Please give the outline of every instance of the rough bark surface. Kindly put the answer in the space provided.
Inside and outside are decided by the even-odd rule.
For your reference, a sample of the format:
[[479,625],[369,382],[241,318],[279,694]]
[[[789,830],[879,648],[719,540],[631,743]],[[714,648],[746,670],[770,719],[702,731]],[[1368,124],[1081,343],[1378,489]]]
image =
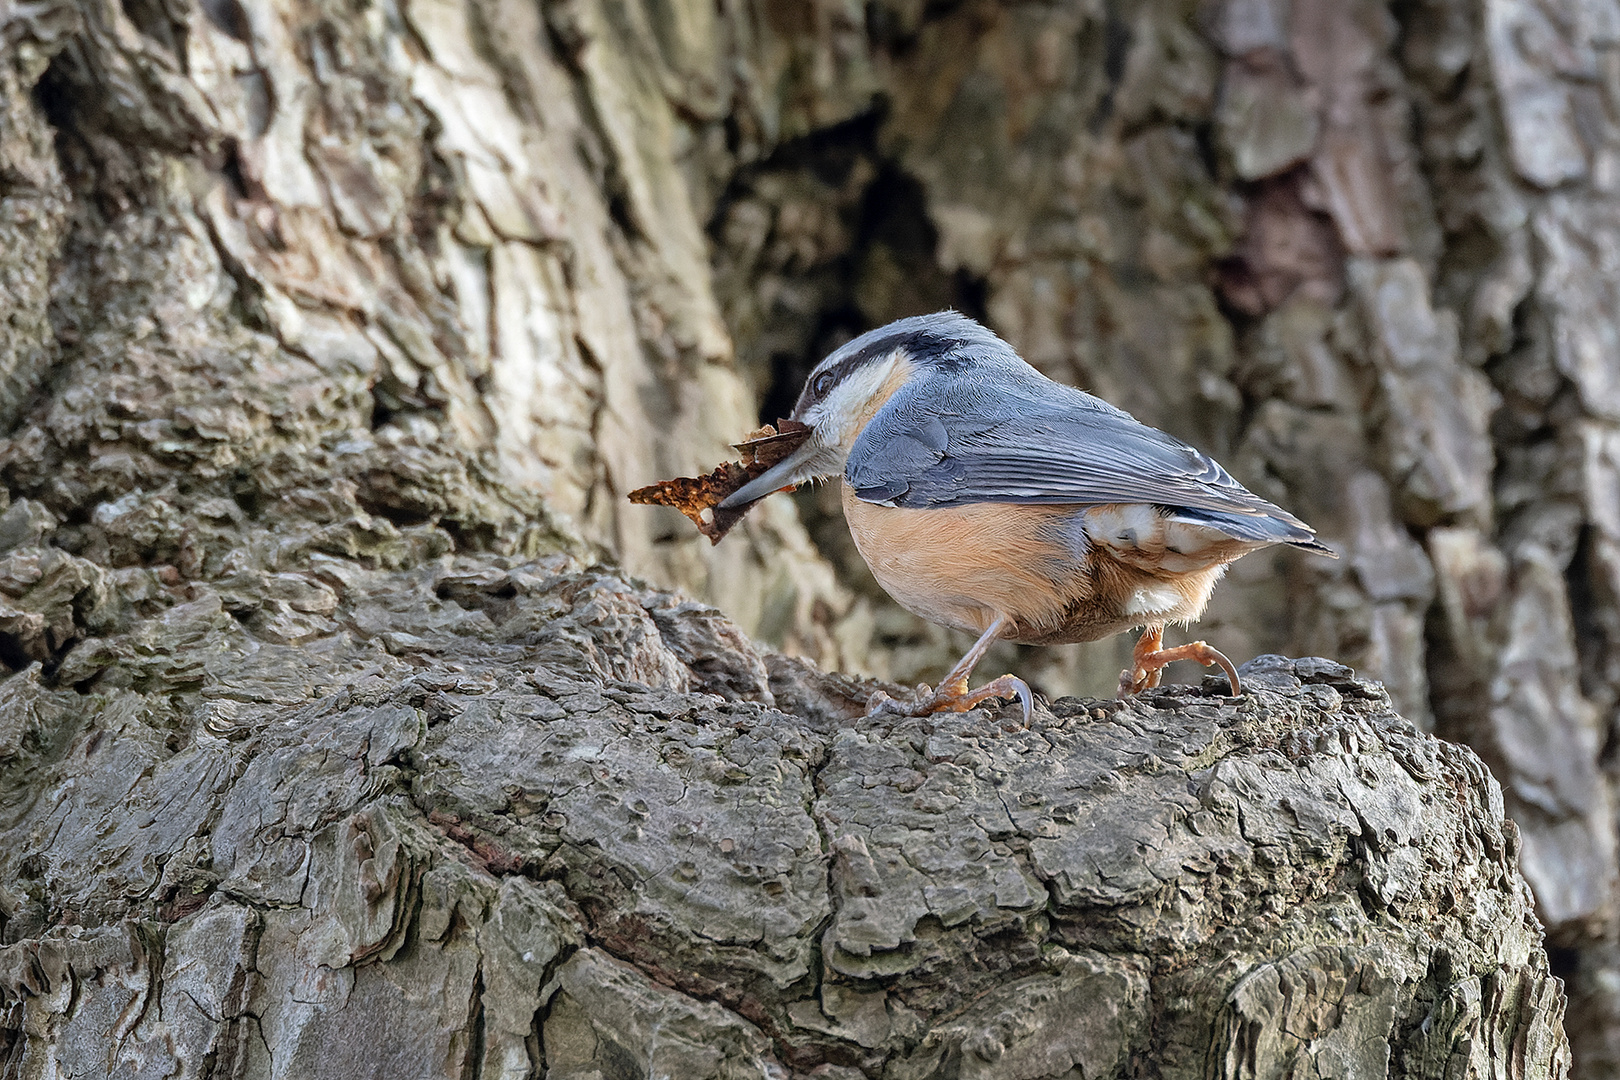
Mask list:
[[[1351,1015],[1400,1026],[1439,1016],[1485,1061],[1554,1059],[1528,1003],[1554,1001],[1522,910],[1487,916],[1429,890],[1448,870],[1401,866],[1459,956],[1411,945],[1376,886],[1382,849],[1354,829],[1317,854],[1362,921],[1242,870],[1246,903],[1279,905],[1273,945],[1246,938],[1216,994],[1184,992],[1159,955],[1213,956],[1219,896],[1094,902],[1119,916],[1070,918],[1093,899],[1043,874],[1033,817],[974,856],[974,885],[951,857],[893,854],[918,824],[885,803],[829,825],[818,806],[860,802],[840,781],[834,686],[745,643],[754,638],[835,668],[909,681],[937,673],[961,646],[883,601],[821,491],[768,502],[713,550],[675,513],[625,504],[627,490],[712,466],[756,419],[779,415],[809,363],[848,332],[947,303],[984,317],[1038,365],[1209,449],[1255,489],[1320,526],[1339,564],[1257,555],[1237,564],[1201,631],[1233,655],[1322,652],[1383,680],[1398,713],[1476,748],[1500,778],[1557,971],[1571,979],[1570,1029],[1582,1080],[1620,1075],[1620,900],[1613,743],[1620,653],[1620,218],[1613,190],[1620,125],[1620,1],[1462,0],[960,0],[0,0],[0,692],[6,828],[21,838],[92,789],[106,802],[60,819],[8,869],[5,938],[17,950],[11,1050],[48,1045],[94,999],[124,1046],[154,1048],[186,1000],[222,1031],[212,1063],[275,1046],[334,1059],[359,1043],[324,1020],[278,1045],[244,995],[279,985],[289,1032],[334,1001],[405,1001],[438,978],[466,1000],[422,1046],[478,1059],[517,1038],[534,1060],[548,1023],[577,1074],[642,1069],[653,1033],[712,1018],[738,1061],[768,1053],[797,1070],[825,1043],[828,1065],[974,1072],[1009,980],[1034,977],[1055,1011],[1122,985],[1116,1033],[1138,1071],[1215,1058],[1208,1042],[1143,1057],[1165,1033],[1219,1030],[1234,1075]],[[537,670],[743,699],[783,732],[776,798],[766,902],[682,886],[710,916],[653,907],[645,929],[603,923],[665,881],[551,863],[591,843],[533,839],[544,872],[504,863],[493,820],[527,812],[454,792],[532,761],[462,765],[446,745],[458,663],[509,691]],[[1181,720],[1134,718],[1163,784],[1255,751],[1289,707],[1325,731],[1311,691],[1268,719],[1216,710],[1209,761],[1170,748]],[[518,904],[559,943],[532,949],[550,1006],[494,1005],[501,897]],[[991,655],[1052,695],[1105,689],[1122,665],[1116,643]],[[924,736],[862,733],[964,806],[1020,819],[971,762],[941,773]],[[1440,817],[1388,843],[1466,863],[1500,819],[1477,777],[1459,788],[1486,816]],[[353,740],[319,751],[352,787],[297,787],[328,764],[287,765],[362,721],[340,696],[374,678],[380,758],[355,765]],[[283,793],[228,854],[257,884],[210,869],[229,806],[248,814],[254,785]],[[479,883],[432,907],[425,876],[451,864],[439,836],[473,852]],[[218,780],[192,803],[152,788],[208,745]],[[1082,721],[1076,714],[985,744],[991,772]],[[614,574],[639,575],[722,608],[731,623],[652,595]],[[839,916],[867,887],[913,898],[870,903],[871,948]],[[103,755],[123,755],[147,804],[133,825]],[[959,1015],[925,991],[936,965],[980,1002]],[[1307,939],[1347,946],[1377,920],[1383,953],[1301,953]],[[833,885],[770,877],[794,850]],[[1341,689],[1373,746],[1397,730]],[[725,947],[681,978],[708,917]],[[1382,1001],[1370,1014],[1325,1003],[1340,984]],[[405,669],[447,680],[417,701],[394,683]],[[377,899],[368,916],[333,914],[343,888]],[[892,973],[835,959],[925,955]],[[540,707],[524,724],[596,730]],[[1172,825],[1142,850],[1190,851]],[[645,937],[670,950],[668,966],[634,952]],[[624,1036],[580,1035],[612,1014]],[[1239,1007],[1235,979],[1266,969]],[[1053,760],[1091,761],[1080,737]]]
[[[35,666],[0,683],[5,945],[0,947],[0,1059],[14,1076],[843,1077],[1562,1076],[1567,1066],[1560,983],[1550,975],[1500,790],[1472,752],[1418,732],[1394,714],[1384,692],[1330,661],[1265,658],[1246,669],[1252,692],[1239,702],[1177,687],[1129,703],[1059,700],[1026,731],[983,711],[891,727],[858,720],[866,688],[754,647],[715,610],[555,556],[536,562],[445,557],[397,572],[318,555],[306,570],[177,587],[172,607],[73,649],[49,679]],[[90,589],[107,621],[150,599],[143,573]],[[6,555],[8,571],[54,559],[96,580],[96,569],[51,549],[20,547]],[[297,649],[268,640],[254,628],[279,617],[306,626]]]

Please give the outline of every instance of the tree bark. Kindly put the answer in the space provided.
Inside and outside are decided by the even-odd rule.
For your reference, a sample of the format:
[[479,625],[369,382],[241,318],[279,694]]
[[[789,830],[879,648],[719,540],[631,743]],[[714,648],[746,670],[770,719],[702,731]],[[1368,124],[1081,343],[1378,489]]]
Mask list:
[[[7,1074],[152,1076],[947,1077],[1563,1076],[1567,1065],[1560,983],[1550,976],[1499,787],[1469,750],[1423,735],[1392,713],[1386,694],[1331,661],[1257,661],[1242,702],[1177,687],[1133,703],[1058,701],[1027,730],[983,711],[890,727],[859,720],[867,688],[752,646],[714,610],[567,559],[441,558],[409,570],[366,570],[350,559],[316,555],[306,570],[191,583],[183,603],[70,651],[51,678],[33,667],[4,681],[6,946],[0,948]],[[310,630],[296,648],[265,639],[275,620]]]
[[[1620,1071],[1620,939],[1611,743],[1620,652],[1620,306],[1614,292],[1617,6],[1596,0],[1557,13],[1526,0],[1071,2],[484,0],[0,0],[0,663],[6,1036],[19,1069],[157,1071],[171,1042],[186,1071],[296,1074],[345,1057],[559,1075],[862,1069],[872,1075],[1057,1075],[1077,1061],[1088,1075],[1261,1075],[1387,1044],[1391,1074],[1558,1066],[1560,1000],[1511,865],[1520,860],[1572,993],[1570,1029],[1583,1079]],[[1510,827],[1475,762],[1394,722],[1379,693],[1318,665],[1237,709],[1182,695],[1095,718],[1062,701],[1028,733],[861,726],[850,703],[866,692],[749,644],[755,638],[833,669],[908,681],[937,674],[961,646],[881,598],[823,491],[770,500],[714,549],[672,513],[625,504],[628,489],[716,464],[760,411],[783,412],[809,364],[850,332],[948,304],[985,318],[1036,364],[1216,453],[1243,481],[1319,526],[1340,563],[1257,555],[1237,564],[1200,632],[1233,654],[1323,652],[1382,680],[1398,713],[1477,749],[1501,779]],[[1050,695],[1103,692],[1121,666],[1121,643],[992,653]],[[1072,1015],[1087,1005],[1071,1046],[1018,1026]],[[711,811],[668,808],[701,789]]]

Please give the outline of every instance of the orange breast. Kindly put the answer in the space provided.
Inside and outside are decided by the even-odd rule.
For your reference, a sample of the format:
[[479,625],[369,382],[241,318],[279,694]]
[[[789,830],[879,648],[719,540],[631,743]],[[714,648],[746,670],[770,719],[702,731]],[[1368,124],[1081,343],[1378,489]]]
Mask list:
[[978,634],[1003,615],[1015,622],[1009,640],[1045,644],[1093,640],[1137,626],[1197,618],[1229,558],[1194,568],[1156,570],[1140,551],[1116,552],[1105,544],[1070,542],[1079,507],[984,503],[920,510],[881,506],[860,501],[845,484],[842,501],[853,539],[880,584],[900,605],[931,622]]

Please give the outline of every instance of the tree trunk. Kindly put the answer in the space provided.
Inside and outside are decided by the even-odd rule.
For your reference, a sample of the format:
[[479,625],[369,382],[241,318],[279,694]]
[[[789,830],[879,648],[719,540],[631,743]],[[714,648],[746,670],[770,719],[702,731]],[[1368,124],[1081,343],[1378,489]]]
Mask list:
[[[1351,1056],[1372,1074],[1558,1068],[1560,1002],[1513,867],[1520,860],[1573,992],[1570,1026],[1581,1078],[1620,1075],[1620,938],[1611,742],[1620,684],[1620,212],[1610,190],[1620,135],[1620,4],[1593,0],[1560,13],[1526,0],[925,3],[920,0],[256,0],[0,0],[0,641],[0,873],[6,1037],[13,1071],[193,1073],[452,1072],[692,1076],[855,1069],[882,1076],[1271,1075]],[[853,331],[948,304],[985,318],[1036,364],[1216,453],[1243,481],[1319,526],[1341,562],[1261,555],[1239,562],[1200,631],[1230,653],[1323,652],[1382,679],[1399,712],[1479,751],[1501,779],[1510,826],[1475,760],[1395,722],[1379,693],[1323,667],[1274,666],[1271,690],[1236,708],[1178,692],[1127,709],[1060,702],[1028,732],[997,733],[986,719],[887,730],[855,720],[865,689],[753,647],[750,636],[835,669],[908,681],[937,674],[961,645],[889,605],[853,553],[826,490],[770,500],[714,549],[671,512],[627,505],[629,488],[715,465],[757,417],[784,412],[810,362]],[[1122,665],[1119,643],[991,654],[1050,694],[1103,692]],[[729,618],[630,579],[699,596]]]

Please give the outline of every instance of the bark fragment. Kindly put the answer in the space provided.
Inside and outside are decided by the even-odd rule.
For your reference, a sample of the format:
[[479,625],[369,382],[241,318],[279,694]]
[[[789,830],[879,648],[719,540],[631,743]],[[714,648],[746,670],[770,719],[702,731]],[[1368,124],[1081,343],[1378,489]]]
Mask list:
[[810,428],[795,421],[783,418],[776,426],[766,425],[752,432],[734,447],[742,453],[742,461],[723,463],[711,473],[695,478],[675,478],[629,492],[629,501],[639,504],[672,506],[696,524],[702,534],[716,545],[736,525],[759,500],[735,508],[722,508],[719,504],[746,484],[789,456],[809,437]]

